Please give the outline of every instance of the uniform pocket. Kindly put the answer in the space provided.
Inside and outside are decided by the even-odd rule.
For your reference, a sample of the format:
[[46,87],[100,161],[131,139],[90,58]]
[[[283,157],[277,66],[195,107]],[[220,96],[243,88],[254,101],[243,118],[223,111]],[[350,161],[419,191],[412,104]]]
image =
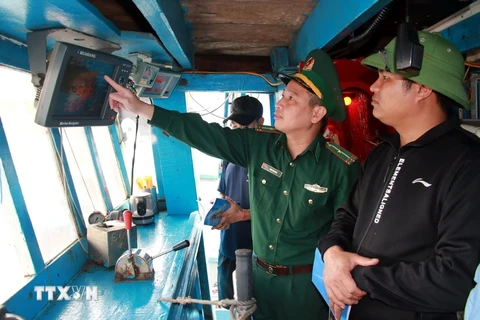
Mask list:
[[260,168],[253,172],[253,182],[250,178],[249,184],[254,183],[254,188],[255,192],[253,196],[256,204],[263,207],[270,206],[274,200],[274,199],[278,197],[279,187],[281,183],[281,179],[274,175]]
[[303,188],[300,190],[296,190],[296,195],[298,198],[297,203],[299,202],[298,207],[294,208],[296,215],[298,219],[299,226],[303,226],[303,228],[308,229],[312,228],[313,225],[317,226],[323,224],[323,221],[330,220],[324,216],[330,214],[333,220],[333,212],[330,212],[330,208],[327,206],[329,195],[328,191],[324,193],[317,193]]
[[301,197],[302,201],[301,203],[304,210],[310,211],[310,210],[314,211],[322,207],[327,203],[328,199],[328,193],[317,193],[306,190],[305,190],[301,193]]

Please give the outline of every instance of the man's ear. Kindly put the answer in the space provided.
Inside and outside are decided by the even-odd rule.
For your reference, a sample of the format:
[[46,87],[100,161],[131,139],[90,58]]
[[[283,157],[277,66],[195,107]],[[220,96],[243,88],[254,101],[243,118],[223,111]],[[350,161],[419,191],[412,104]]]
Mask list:
[[262,126],[264,122],[264,118],[262,116],[261,118],[255,121],[253,121],[249,126],[248,124],[248,128],[255,128],[258,124],[258,126]]
[[417,94],[418,100],[423,100],[427,98],[433,94],[433,90],[430,88],[423,85],[418,85]]
[[313,107],[313,112],[311,120],[312,123],[315,124],[320,122],[322,118],[324,118],[327,112],[326,108],[325,107],[320,105],[315,105],[317,106]]

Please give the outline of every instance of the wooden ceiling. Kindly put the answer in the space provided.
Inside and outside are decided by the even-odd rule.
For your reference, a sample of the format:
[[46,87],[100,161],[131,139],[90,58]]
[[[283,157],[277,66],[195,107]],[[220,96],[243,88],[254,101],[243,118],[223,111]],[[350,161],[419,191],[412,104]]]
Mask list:
[[[271,72],[270,55],[272,49],[276,47],[289,47],[297,33],[320,0],[166,0],[170,1],[179,1],[184,11],[184,16],[192,37],[195,55],[195,70],[228,72],[234,71]],[[394,0],[388,18],[383,21],[381,27],[364,41],[353,46],[348,43],[353,34],[347,36],[328,52],[334,58],[354,58],[368,54],[383,45],[395,36],[398,24],[404,20],[405,10],[405,0]],[[156,35],[155,31],[135,5],[132,0],[89,0],[102,14],[121,30],[144,32]],[[411,21],[420,29],[433,24],[467,6],[473,0],[410,0]],[[370,26],[375,17],[356,30],[358,35]]]
[[[318,0],[228,0],[180,0],[185,12],[185,18],[190,28],[193,38],[195,53],[195,70],[224,71],[237,71],[244,70],[262,72],[271,71],[269,55],[272,48],[281,46],[288,47],[293,38],[316,5]],[[130,0],[116,0],[112,1],[96,0],[89,0],[101,13],[121,30],[155,33],[143,16]]]
[[183,0],[182,4],[186,11],[186,20],[193,25],[193,38],[195,46],[196,70],[223,71],[247,71],[266,72],[271,70],[269,55],[273,47],[288,47],[293,38],[316,5],[318,1],[306,0],[233,0],[229,1],[217,0]]
[[225,1],[221,0],[183,0],[182,4],[186,11],[186,20],[194,25],[193,34],[197,54],[204,54],[260,56],[269,56],[270,52],[273,47],[283,46],[288,47],[292,39],[316,5],[316,1],[308,0],[256,0],[252,1],[240,0]]

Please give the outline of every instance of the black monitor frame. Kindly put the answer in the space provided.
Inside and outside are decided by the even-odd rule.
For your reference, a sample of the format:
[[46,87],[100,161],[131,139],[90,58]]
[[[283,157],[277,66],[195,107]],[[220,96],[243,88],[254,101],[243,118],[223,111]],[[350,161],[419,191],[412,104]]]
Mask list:
[[[57,111],[65,107],[60,105],[65,102],[60,99],[61,90],[71,59],[94,60],[93,65],[95,63],[113,66],[113,73],[108,75],[114,80],[123,86],[126,85],[133,63],[126,59],[106,53],[77,46],[69,43],[57,42],[50,56],[45,81],[42,87],[35,120],[37,124],[47,127],[67,127],[90,126],[107,126],[115,123],[116,112],[110,109],[108,102],[108,95],[112,92],[113,88],[107,84],[104,87],[106,91],[99,109],[92,115],[73,114],[69,115],[66,111],[60,113]],[[104,94],[102,91],[100,95]]]

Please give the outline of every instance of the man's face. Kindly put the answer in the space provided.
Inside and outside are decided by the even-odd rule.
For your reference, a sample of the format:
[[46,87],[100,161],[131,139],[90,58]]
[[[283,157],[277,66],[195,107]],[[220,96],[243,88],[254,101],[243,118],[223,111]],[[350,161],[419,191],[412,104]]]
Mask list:
[[396,124],[412,115],[411,113],[415,111],[415,96],[413,88],[414,84],[413,83],[412,88],[407,89],[404,84],[404,79],[402,76],[381,70],[378,71],[379,77],[372,85],[370,89],[374,94],[372,98],[373,114],[375,117],[385,124],[395,127]]
[[277,103],[274,115],[275,123],[275,128],[280,131],[286,133],[290,133],[313,126],[312,119],[315,109],[309,106],[309,102],[311,95],[308,91],[295,81],[291,80],[288,84],[283,92],[282,97]]

